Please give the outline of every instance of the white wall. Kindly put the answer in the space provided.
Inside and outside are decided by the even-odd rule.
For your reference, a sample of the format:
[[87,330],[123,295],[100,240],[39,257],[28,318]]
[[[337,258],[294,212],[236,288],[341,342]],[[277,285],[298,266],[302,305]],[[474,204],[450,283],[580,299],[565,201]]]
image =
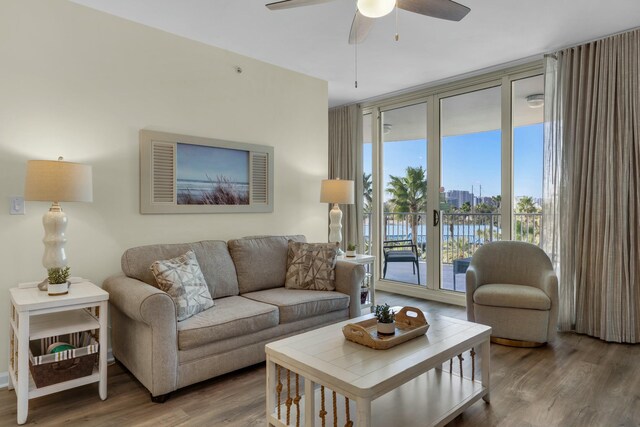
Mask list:
[[[108,275],[120,272],[120,256],[127,247],[160,242],[183,242],[207,239],[227,239],[256,234],[305,233],[311,241],[327,241],[327,206],[319,203],[319,181],[327,175],[327,83],[223,50],[197,43],[61,0],[2,0],[0,9],[0,272],[0,364],[0,371],[7,370],[8,312],[8,289],[20,282],[42,279],[46,273],[41,265],[43,228],[40,219],[50,204],[28,201],[25,216],[9,216],[9,196],[22,195],[27,159],[56,159],[60,154],[67,160],[93,165],[94,203],[62,203],[69,218],[67,253],[73,275],[89,278],[99,285]],[[148,129],[275,146],[275,208],[272,214],[139,215],[138,129]],[[236,64],[245,71],[241,74],[235,72]]]

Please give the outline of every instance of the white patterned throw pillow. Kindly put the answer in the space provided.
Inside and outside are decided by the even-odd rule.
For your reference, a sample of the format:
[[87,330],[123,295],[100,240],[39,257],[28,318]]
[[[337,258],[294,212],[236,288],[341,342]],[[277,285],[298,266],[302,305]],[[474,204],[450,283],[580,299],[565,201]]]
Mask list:
[[175,302],[176,308],[177,320],[182,321],[198,313],[214,306],[214,303],[207,285],[194,252],[191,250],[185,254],[172,259],[154,262],[150,267],[158,285],[158,288],[168,293]]

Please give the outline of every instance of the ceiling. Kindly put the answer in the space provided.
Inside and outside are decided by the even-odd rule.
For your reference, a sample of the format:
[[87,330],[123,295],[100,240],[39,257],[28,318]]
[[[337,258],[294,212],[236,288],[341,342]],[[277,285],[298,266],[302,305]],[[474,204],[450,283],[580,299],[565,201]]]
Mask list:
[[472,10],[461,22],[449,22],[402,11],[398,13],[400,41],[394,42],[395,26],[394,14],[378,19],[367,40],[358,47],[358,88],[354,88],[355,74],[355,48],[346,42],[355,8],[355,0],[336,0],[330,3],[277,11],[269,11],[261,0],[72,0],[78,3],[143,24],[329,81],[329,106],[335,106],[350,103],[535,56],[563,47],[640,26],[640,0],[536,0],[458,0]]

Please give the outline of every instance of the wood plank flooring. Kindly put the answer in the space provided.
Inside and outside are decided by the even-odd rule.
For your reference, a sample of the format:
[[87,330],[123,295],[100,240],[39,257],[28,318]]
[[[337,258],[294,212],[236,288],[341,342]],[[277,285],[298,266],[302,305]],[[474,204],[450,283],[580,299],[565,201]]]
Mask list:
[[[613,344],[571,333],[561,334],[553,344],[537,349],[518,349],[492,344],[491,405],[478,401],[448,426],[640,426],[640,345]],[[99,400],[97,383],[30,401],[28,424],[46,426],[265,426],[265,366],[260,364],[174,392],[165,404],[152,404],[146,389],[118,364],[109,366],[109,397],[105,402]],[[466,319],[464,308],[379,292],[377,301],[397,305],[411,305],[447,316]],[[0,390],[0,426],[16,426],[16,399],[14,391]],[[468,376],[470,359],[467,353],[464,368]]]

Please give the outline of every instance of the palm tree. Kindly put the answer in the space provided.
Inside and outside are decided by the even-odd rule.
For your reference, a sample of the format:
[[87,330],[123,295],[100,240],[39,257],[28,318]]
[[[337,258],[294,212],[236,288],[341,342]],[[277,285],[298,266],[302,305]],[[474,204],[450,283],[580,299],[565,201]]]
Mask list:
[[523,196],[518,200],[516,207],[516,213],[539,213],[540,210],[535,204],[532,197],[528,196]]
[[494,212],[498,213],[500,212],[501,202],[501,195],[495,195],[497,196],[492,196],[492,202],[494,206]]
[[463,213],[470,213],[471,211],[471,206],[470,202],[464,202],[459,209],[460,212]]
[[372,187],[372,174],[363,173],[363,209],[364,213],[371,213],[372,201],[372,196],[373,192]]
[[415,245],[417,242],[417,231],[420,213],[425,212],[427,199],[427,182],[425,170],[421,167],[412,167],[407,167],[405,176],[401,177],[390,175],[390,180],[386,189],[387,193],[391,195],[389,201],[394,208],[394,212],[404,212],[410,214],[408,219],[412,232],[412,240]]

